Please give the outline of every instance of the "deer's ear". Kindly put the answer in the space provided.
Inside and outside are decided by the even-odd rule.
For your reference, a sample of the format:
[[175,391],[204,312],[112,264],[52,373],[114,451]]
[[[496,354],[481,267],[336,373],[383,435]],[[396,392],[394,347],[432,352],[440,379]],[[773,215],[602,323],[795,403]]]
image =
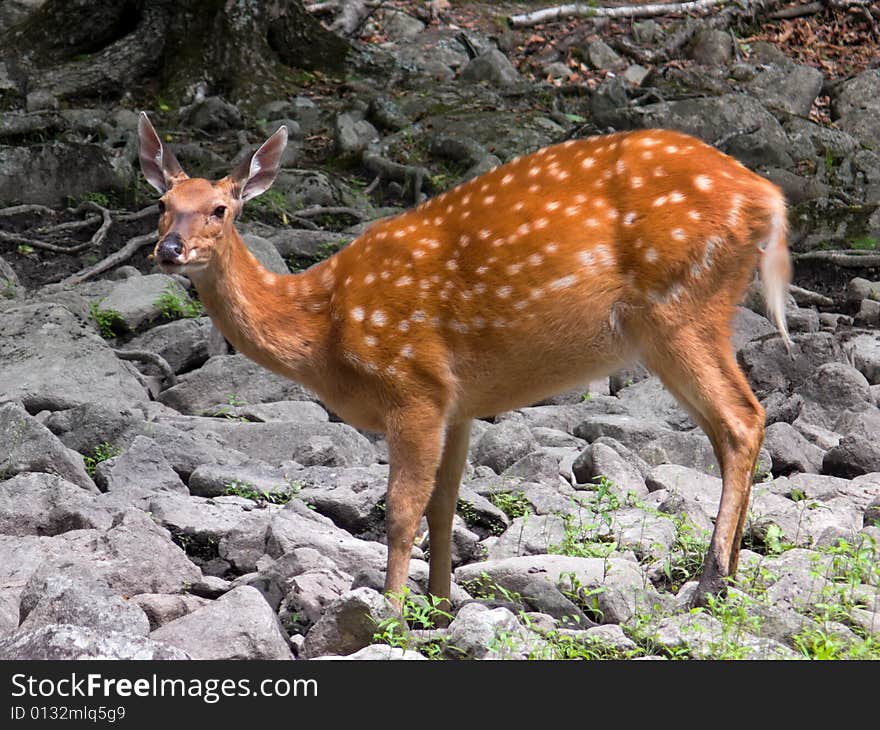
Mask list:
[[146,179],[160,194],[164,194],[176,181],[186,177],[180,165],[172,153],[165,147],[148,118],[145,112],[141,112],[138,122],[139,158],[142,171]]
[[270,188],[278,174],[282,155],[287,145],[288,135],[286,126],[281,126],[254,154],[250,159],[243,162],[230,175],[238,192],[238,197],[242,203],[261,194]]

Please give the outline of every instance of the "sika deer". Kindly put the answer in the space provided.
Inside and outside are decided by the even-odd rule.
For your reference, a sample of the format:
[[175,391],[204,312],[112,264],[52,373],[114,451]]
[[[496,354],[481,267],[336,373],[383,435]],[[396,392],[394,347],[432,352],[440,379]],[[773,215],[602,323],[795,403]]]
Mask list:
[[245,202],[268,189],[276,177],[287,134],[283,126],[244,164],[219,182],[188,178],[143,113],[139,121],[140,161],[145,178],[162,194],[156,260],[163,271],[189,275],[216,326],[236,348],[265,367],[302,383],[352,426],[386,433],[390,458],[386,521],[388,556],[385,590],[398,593],[407,579],[411,548],[422,514],[427,514],[431,540],[429,590],[438,597],[449,598],[451,528],[472,420],[522,406],[608,373],[637,357],[646,362],[710,438],[724,478],[721,502],[697,597],[719,592],[736,569],[755,462],[763,439],[764,413],[736,363],[729,340],[731,318],[759,262],[769,310],[787,344],[784,299],[790,277],[785,201],[777,187],[692,136],[656,129],[569,141],[514,160],[392,218],[379,220],[341,252],[297,275],[274,275],[262,267],[244,245],[233,223]]

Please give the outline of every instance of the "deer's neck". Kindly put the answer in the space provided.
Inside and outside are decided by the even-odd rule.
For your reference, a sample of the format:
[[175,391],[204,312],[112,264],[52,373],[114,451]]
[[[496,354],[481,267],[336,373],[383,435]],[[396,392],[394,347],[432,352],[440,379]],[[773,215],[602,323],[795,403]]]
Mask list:
[[322,284],[319,272],[311,271],[300,274],[277,275],[269,271],[260,264],[233,229],[212,267],[191,276],[206,309],[215,325],[237,350],[267,368],[311,387],[325,357],[329,315],[329,289]]

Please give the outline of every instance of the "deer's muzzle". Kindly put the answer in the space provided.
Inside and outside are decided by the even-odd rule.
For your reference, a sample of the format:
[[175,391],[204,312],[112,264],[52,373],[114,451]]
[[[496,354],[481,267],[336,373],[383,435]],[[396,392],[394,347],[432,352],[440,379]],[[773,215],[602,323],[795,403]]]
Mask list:
[[183,252],[183,242],[179,234],[175,232],[171,232],[158,243],[155,254],[158,263],[180,263],[180,257]]

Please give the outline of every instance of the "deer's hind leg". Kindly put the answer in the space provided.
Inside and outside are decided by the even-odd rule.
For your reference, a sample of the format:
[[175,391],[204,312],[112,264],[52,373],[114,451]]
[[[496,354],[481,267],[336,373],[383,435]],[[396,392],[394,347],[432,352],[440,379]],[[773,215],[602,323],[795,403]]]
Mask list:
[[725,579],[734,575],[737,568],[741,539],[748,507],[754,468],[763,439],[764,429],[764,413],[736,362],[725,331],[716,331],[694,322],[651,340],[644,352],[645,361],[694,418],[710,439],[721,470],[723,486],[719,510],[695,601],[702,604],[708,595],[715,595],[724,590]]

